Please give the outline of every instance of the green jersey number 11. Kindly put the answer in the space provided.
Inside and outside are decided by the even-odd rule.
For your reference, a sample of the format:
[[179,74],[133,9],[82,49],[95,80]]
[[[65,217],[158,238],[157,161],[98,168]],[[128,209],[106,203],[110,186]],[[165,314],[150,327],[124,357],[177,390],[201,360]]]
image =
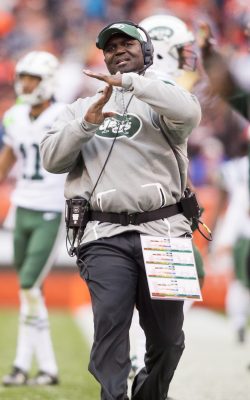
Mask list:
[[42,180],[43,178],[41,171],[41,162],[39,150],[39,145],[35,143],[25,147],[24,143],[20,145],[20,150],[22,154],[24,164],[23,173],[23,179],[32,180]]

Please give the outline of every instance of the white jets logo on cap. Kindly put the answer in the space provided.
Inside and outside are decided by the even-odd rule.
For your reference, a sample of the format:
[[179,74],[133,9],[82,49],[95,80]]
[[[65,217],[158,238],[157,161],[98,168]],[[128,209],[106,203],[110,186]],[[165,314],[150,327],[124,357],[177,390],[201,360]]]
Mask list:
[[113,28],[121,29],[125,27],[125,25],[123,24],[116,24],[112,25],[112,29]]

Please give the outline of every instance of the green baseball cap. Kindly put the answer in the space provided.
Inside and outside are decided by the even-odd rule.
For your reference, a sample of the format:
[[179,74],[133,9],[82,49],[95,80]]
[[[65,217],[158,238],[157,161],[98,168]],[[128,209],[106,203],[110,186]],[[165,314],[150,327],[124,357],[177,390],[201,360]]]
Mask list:
[[96,44],[97,48],[102,49],[104,49],[105,46],[110,37],[116,34],[122,33],[139,41],[139,42],[143,42],[144,40],[136,26],[131,24],[119,22],[108,26],[102,30],[99,34],[97,38]]

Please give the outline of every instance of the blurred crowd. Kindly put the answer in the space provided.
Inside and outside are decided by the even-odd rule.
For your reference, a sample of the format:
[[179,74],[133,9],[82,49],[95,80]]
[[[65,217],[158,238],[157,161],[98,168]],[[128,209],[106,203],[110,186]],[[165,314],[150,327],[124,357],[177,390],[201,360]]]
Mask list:
[[[202,120],[198,128],[193,131],[189,138],[188,151],[190,163],[189,173],[193,188],[213,187],[217,189],[219,200],[209,199],[213,207],[212,230],[218,231],[218,225],[225,226],[212,242],[217,244],[213,250],[217,257],[215,264],[217,268],[223,264],[223,252],[229,254],[235,266],[235,277],[227,298],[227,312],[235,320],[234,324],[239,334],[239,341],[243,342],[249,314],[250,296],[249,292],[250,272],[246,270],[246,262],[249,251],[249,171],[248,145],[246,132],[250,130],[248,121],[217,94],[212,91],[211,83],[205,71],[199,41],[202,23],[208,24],[213,34],[213,44],[220,54],[235,61],[248,53],[248,61],[241,69],[241,83],[244,93],[244,79],[249,76],[250,54],[250,0],[69,0],[0,0],[0,149],[3,130],[1,121],[5,111],[15,102],[16,95],[14,90],[15,68],[16,62],[24,55],[33,50],[43,50],[51,52],[58,57],[60,64],[56,97],[60,102],[71,103],[76,99],[94,94],[99,86],[99,81],[91,79],[82,73],[83,69],[106,71],[102,51],[98,50],[95,45],[97,35],[104,26],[118,20],[129,20],[138,23],[147,17],[156,14],[170,14],[183,20],[194,34],[197,40],[193,47],[198,57],[198,66],[195,71],[185,74],[185,84],[198,98],[202,107]],[[225,202],[230,205],[223,221],[218,218],[226,207]],[[208,213],[209,205],[203,200],[204,214]],[[218,183],[219,172],[223,177]],[[214,205],[217,201],[218,211]]]
[[[195,33],[199,30],[198,21],[205,21],[211,26],[218,48],[227,55],[246,53],[249,49],[249,37],[246,33],[246,28],[250,18],[250,4],[248,0],[154,0],[73,0],[69,1],[57,0],[1,0],[0,7],[0,37],[1,41],[0,54],[0,120],[6,110],[15,100],[13,85],[15,62],[23,55],[32,50],[48,50],[57,56],[61,62],[61,67],[59,72],[57,96],[59,100],[67,103],[74,101],[77,97],[92,94],[96,89],[93,85],[93,81],[82,74],[82,68],[96,69],[101,70],[105,68],[102,54],[95,46],[95,40],[98,32],[107,24],[115,20],[131,20],[138,23],[144,18],[153,14],[166,13],[177,16],[185,21]],[[195,186],[211,184],[219,164],[226,159],[243,155],[246,150],[246,145],[236,139],[243,135],[249,123],[222,101],[212,103],[208,92],[207,100],[202,80],[196,85],[195,92],[202,91],[206,109],[201,125],[191,136],[189,147],[191,177]]]

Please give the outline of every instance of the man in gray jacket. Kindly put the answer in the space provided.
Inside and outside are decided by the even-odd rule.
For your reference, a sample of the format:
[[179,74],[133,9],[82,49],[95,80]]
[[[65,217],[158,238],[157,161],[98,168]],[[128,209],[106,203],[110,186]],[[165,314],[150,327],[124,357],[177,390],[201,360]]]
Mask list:
[[89,367],[90,371],[101,384],[101,400],[127,400],[127,379],[130,369],[129,346],[129,332],[134,306],[138,308],[141,324],[146,336],[146,349],[145,366],[134,379],[132,390],[132,400],[164,400],[167,396],[170,383],[184,348],[183,317],[183,301],[177,300],[166,301],[151,299],[145,271],[140,235],[178,237],[192,234],[189,221],[183,214],[180,203],[186,185],[187,167],[187,138],[200,119],[200,107],[195,97],[172,82],[163,82],[146,69],[152,63],[153,49],[150,39],[142,28],[130,22],[118,22],[103,28],[97,39],[97,47],[103,50],[105,62],[110,75],[84,71],[87,76],[103,81],[106,85],[93,97],[78,100],[67,107],[50,131],[45,136],[41,144],[41,154],[45,168],[52,173],[68,173],[65,189],[65,198],[83,197],[89,204],[88,222],[78,247],[77,256],[82,278],[86,281],[91,294],[95,331]]

